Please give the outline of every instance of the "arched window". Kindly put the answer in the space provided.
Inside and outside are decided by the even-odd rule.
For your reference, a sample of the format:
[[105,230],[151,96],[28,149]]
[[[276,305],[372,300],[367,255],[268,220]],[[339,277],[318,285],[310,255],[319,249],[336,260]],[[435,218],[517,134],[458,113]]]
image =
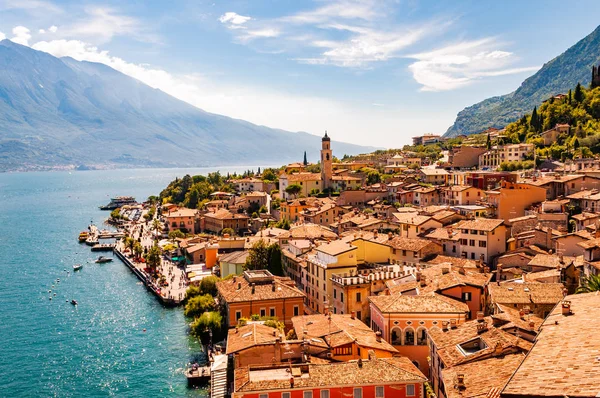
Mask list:
[[404,345],[414,345],[415,343],[415,333],[413,329],[411,328],[409,328],[405,330]]
[[427,330],[423,327],[417,329],[417,345],[427,345]]
[[391,332],[391,344],[394,345],[401,345],[402,343],[402,331],[400,328],[396,327],[394,327]]

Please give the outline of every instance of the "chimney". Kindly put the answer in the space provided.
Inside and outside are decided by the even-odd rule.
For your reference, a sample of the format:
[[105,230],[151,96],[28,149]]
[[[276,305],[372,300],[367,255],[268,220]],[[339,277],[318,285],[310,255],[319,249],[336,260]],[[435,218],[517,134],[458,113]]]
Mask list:
[[563,300],[562,305],[562,315],[567,316],[572,314],[571,309],[571,302],[566,300]]
[[530,307],[528,306],[524,306],[523,309],[523,311],[525,315],[529,315],[530,311]]
[[238,290],[242,289],[241,288],[241,282],[238,282],[237,289]]
[[368,356],[369,360],[376,360],[377,357],[376,356],[374,350],[368,350]]
[[462,390],[466,388],[466,386],[464,382],[464,374],[462,373],[458,373],[457,376],[457,380],[456,385],[457,389],[458,389]]
[[253,282],[251,285],[252,290],[251,291],[253,295],[255,292],[255,285]]
[[272,292],[275,292],[276,291],[276,287],[274,281],[272,284]]
[[477,314],[477,321],[479,322],[483,322],[484,320],[484,313],[482,311],[478,311]]
[[536,329],[535,328],[535,324],[533,320],[530,320],[529,323],[529,328],[532,330]]
[[443,268],[442,266],[442,273],[443,275],[448,274],[450,270],[448,266],[444,266]]
[[563,254],[560,254],[559,256],[559,260],[560,264],[564,264],[564,258]]
[[488,330],[487,323],[485,322],[479,322],[481,323],[477,323],[477,333],[480,334]]
[[376,340],[377,342],[381,342],[381,333],[382,332],[378,331],[376,333]]
[[355,319],[355,311],[351,311],[351,319]]
[[567,288],[563,288],[562,292],[564,297],[566,297],[568,294],[568,290]]
[[465,275],[465,271],[464,267],[460,266],[458,270],[459,274],[464,275]]
[[519,311],[519,313],[520,319],[524,320],[525,316],[525,312],[523,309]]
[[422,274],[420,269],[418,269],[416,273],[416,279],[417,281],[421,281]]
[[357,363],[359,368],[362,368],[363,366],[363,362],[361,358],[359,358]]
[[444,321],[442,323],[442,331],[448,331],[448,327],[449,323],[450,322]]
[[450,322],[450,327],[451,329],[455,329],[457,326],[456,319],[451,319]]
[[427,286],[427,282],[425,278],[420,278],[420,286],[423,287]]
[[378,231],[376,230],[374,230],[373,233],[374,238],[377,238],[378,236]]
[[290,388],[294,388],[294,377],[292,377],[294,376],[290,377]]
[[501,343],[499,342],[495,345],[494,353],[496,356],[501,355],[503,351],[503,347]]

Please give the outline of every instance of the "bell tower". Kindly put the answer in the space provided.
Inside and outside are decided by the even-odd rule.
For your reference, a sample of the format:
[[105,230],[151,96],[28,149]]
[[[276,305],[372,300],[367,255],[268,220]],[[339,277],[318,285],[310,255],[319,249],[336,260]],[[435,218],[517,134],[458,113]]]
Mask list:
[[321,161],[321,170],[322,190],[324,190],[332,187],[332,153],[330,144],[331,144],[330,138],[328,136],[326,131],[324,137],[322,138]]

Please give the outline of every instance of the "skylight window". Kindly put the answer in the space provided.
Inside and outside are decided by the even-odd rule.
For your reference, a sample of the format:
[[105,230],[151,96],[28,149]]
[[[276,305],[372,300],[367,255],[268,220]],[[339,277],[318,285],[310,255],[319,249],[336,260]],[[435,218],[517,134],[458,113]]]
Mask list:
[[486,344],[480,337],[474,339],[457,345],[458,350],[464,355],[467,356],[472,355],[489,347]]

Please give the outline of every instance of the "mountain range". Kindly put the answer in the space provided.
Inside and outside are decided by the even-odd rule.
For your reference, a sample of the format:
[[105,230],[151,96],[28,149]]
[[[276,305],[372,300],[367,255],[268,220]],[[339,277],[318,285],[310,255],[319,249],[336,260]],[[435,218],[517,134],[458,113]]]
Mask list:
[[481,132],[490,127],[501,128],[528,113],[536,106],[553,95],[566,92],[580,83],[584,85],[589,85],[592,73],[592,66],[600,64],[600,25],[594,31],[561,54],[547,63],[533,75],[525,80],[516,91],[502,96],[492,97],[466,108],[458,113],[456,120],[443,136],[452,137],[462,134],[468,135]]
[[[320,137],[302,132],[292,132],[260,126],[241,120],[206,112],[102,64],[80,61],[68,57],[60,58],[3,39],[0,44],[0,171],[41,169],[63,167],[95,168],[126,167],[184,167],[226,165],[275,165],[302,160],[304,150],[310,158],[316,159],[321,146]],[[333,141],[332,146],[335,155],[364,153],[377,149]]]

